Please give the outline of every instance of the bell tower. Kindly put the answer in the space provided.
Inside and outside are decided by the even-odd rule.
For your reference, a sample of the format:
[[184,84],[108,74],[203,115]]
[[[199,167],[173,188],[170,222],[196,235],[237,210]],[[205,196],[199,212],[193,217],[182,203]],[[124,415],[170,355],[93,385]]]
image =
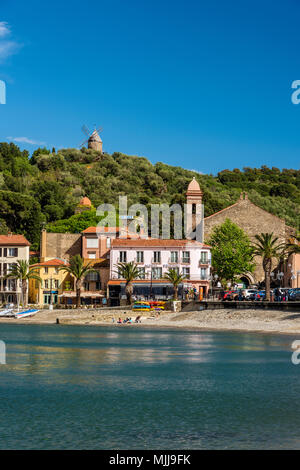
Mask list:
[[[203,193],[200,188],[199,184],[193,176],[192,180],[189,184],[186,194],[186,233],[188,238],[195,238],[196,234],[195,232],[199,224],[203,224],[203,220],[204,214],[202,214],[202,201]],[[203,232],[203,227],[201,229]]]

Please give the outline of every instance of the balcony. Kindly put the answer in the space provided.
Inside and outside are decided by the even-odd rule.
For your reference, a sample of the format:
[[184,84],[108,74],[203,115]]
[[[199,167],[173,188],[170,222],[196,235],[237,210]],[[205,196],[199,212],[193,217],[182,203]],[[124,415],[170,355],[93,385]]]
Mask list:
[[206,267],[210,265],[210,261],[207,257],[207,259],[203,258],[205,259],[200,259],[198,265],[198,267],[204,267],[204,266]]

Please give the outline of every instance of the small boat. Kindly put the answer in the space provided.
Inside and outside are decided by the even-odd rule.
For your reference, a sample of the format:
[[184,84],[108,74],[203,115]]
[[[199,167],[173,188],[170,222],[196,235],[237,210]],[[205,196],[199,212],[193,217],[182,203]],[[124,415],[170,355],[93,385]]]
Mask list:
[[143,301],[136,301],[133,306],[132,309],[135,311],[151,311],[151,307],[149,302]]
[[0,310],[0,317],[7,317],[14,316],[13,310],[12,308],[10,309]]
[[150,301],[149,303],[151,308],[157,310],[164,310],[165,308],[165,302],[163,301]]
[[26,310],[19,312],[15,313],[15,318],[20,319],[20,318],[24,318],[30,316],[31,316],[38,312],[40,310],[34,309],[29,309],[31,310]]

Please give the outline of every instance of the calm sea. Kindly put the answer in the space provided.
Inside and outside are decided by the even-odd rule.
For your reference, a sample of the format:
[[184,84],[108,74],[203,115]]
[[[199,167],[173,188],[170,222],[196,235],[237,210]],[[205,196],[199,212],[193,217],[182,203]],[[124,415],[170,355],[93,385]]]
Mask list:
[[256,334],[167,330],[152,330],[142,327],[105,327],[45,325],[1,325],[0,338],[7,343],[7,365],[0,365],[0,449],[206,449],[300,449],[300,366],[291,364],[291,342],[298,337]]

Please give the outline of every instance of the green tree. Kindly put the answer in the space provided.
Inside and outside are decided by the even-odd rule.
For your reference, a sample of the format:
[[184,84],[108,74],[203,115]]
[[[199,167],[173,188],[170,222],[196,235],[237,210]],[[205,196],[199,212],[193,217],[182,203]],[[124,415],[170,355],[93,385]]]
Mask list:
[[266,293],[265,300],[270,302],[270,277],[272,270],[273,259],[275,258],[278,260],[282,259],[286,253],[286,244],[279,241],[278,237],[274,236],[272,231],[272,233],[263,233],[255,236],[256,242],[253,243],[254,251],[254,256],[262,257],[262,264],[265,275],[265,287]]
[[13,264],[10,273],[5,276],[7,278],[13,278],[18,280],[21,282],[22,296],[25,307],[27,304],[27,288],[29,279],[33,279],[39,282],[43,282],[38,274],[36,269],[30,267],[28,262],[24,260],[17,260],[17,262]]
[[134,279],[136,279],[140,278],[140,270],[137,265],[137,264],[132,261],[133,262],[120,262],[115,265],[116,269],[117,268],[115,272],[119,275],[119,277],[125,280],[125,292],[127,299],[128,306],[132,304],[133,284]]
[[215,272],[223,284],[228,281],[234,282],[236,280],[242,275],[253,272],[255,265],[253,261],[253,249],[250,240],[245,232],[229,219],[226,219],[224,223],[215,227],[209,240],[208,243],[212,248],[212,265]]
[[11,231],[18,233],[25,234],[27,239],[38,246],[41,223],[43,219],[39,203],[37,202],[30,196],[9,191],[0,191],[0,219],[4,221]]
[[179,284],[183,282],[184,279],[186,279],[186,276],[179,273],[177,270],[171,268],[164,274],[163,278],[167,280],[173,285],[174,293],[174,300],[177,300],[178,298],[178,288]]
[[81,289],[83,280],[86,276],[88,274],[92,272],[97,272],[92,266],[92,262],[85,264],[83,258],[78,254],[71,257],[69,265],[62,266],[58,269],[68,273],[75,278],[76,294],[76,307],[80,309],[81,301]]

